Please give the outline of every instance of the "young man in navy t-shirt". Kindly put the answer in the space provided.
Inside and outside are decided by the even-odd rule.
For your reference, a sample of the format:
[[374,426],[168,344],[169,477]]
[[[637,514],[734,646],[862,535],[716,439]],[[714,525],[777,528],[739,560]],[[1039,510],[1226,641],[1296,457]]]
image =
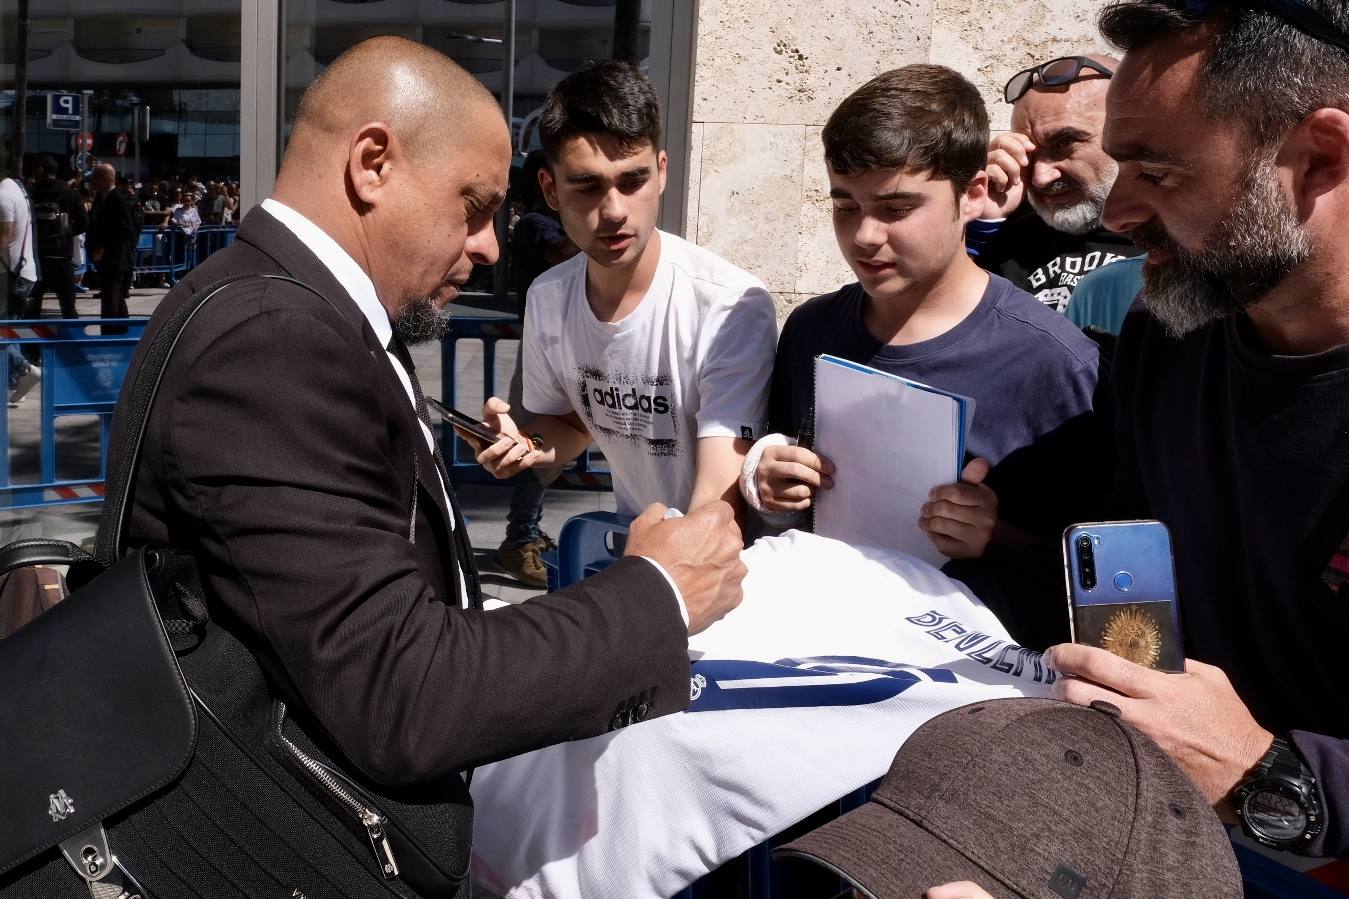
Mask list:
[[936,488],[919,522],[939,550],[952,559],[981,556],[989,545],[1012,545],[1056,536],[1067,523],[1096,516],[1111,466],[1108,431],[1093,411],[1100,362],[1096,345],[1062,317],[1004,279],[981,270],[966,254],[963,228],[981,209],[988,188],[984,167],[988,133],[987,114],[977,88],[956,72],[937,65],[912,65],[877,76],[842,102],[823,131],[836,241],[859,281],[808,301],[791,314],[780,337],[771,388],[768,436],[747,457],[740,484],[748,502],[772,524],[788,527],[841,472],[810,450],[814,357],[828,353],[976,399],[977,410],[967,442],[969,455],[959,483]]

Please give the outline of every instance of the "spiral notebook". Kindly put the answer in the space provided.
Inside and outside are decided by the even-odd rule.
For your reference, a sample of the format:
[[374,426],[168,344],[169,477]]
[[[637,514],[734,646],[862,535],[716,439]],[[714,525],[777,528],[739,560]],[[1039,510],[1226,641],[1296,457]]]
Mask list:
[[854,544],[895,548],[937,566],[947,561],[916,523],[931,488],[956,482],[964,463],[966,439],[975,410],[975,400],[834,356],[822,355],[815,359],[814,450],[835,465],[834,487],[818,492],[814,512],[815,533]]

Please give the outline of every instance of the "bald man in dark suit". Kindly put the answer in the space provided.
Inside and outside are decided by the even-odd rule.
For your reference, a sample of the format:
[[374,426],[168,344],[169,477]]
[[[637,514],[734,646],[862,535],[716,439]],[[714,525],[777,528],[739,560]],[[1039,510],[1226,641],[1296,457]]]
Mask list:
[[[498,254],[491,220],[506,191],[510,149],[505,123],[489,92],[445,57],[409,40],[378,38],[358,45],[334,63],[304,96],[273,195],[244,219],[232,246],[214,255],[168,295],[148,325],[146,346],[168,316],[201,287],[238,273],[286,274],[314,290],[283,281],[245,280],[202,309],[176,349],[148,425],[129,526],[130,545],[168,544],[197,558],[212,615],[254,649],[274,688],[324,753],[376,795],[410,795],[447,805],[445,838],[466,870],[472,807],[460,772],[480,764],[567,739],[585,737],[686,708],[689,694],[687,638],[740,602],[740,535],[725,503],[684,519],[663,520],[656,506],[634,523],[626,557],[600,576],[522,605],[484,612],[464,523],[426,421],[423,397],[406,345],[441,335],[448,305],[476,264],[492,264]],[[512,433],[519,453],[533,448]]]

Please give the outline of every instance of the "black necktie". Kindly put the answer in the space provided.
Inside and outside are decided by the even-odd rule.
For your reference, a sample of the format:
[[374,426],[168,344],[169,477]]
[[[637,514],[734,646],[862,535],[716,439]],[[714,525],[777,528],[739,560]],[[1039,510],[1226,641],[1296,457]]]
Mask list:
[[481,606],[480,583],[471,545],[468,539],[466,524],[460,514],[440,448],[440,442],[430,420],[424,396],[407,346],[396,333],[391,338],[387,348],[402,364],[411,384],[417,415],[432,435],[432,453],[453,519],[452,539],[457,559],[453,571],[454,577],[451,586],[456,603],[458,599],[458,582],[460,575],[466,579],[466,590],[471,606],[476,608]]

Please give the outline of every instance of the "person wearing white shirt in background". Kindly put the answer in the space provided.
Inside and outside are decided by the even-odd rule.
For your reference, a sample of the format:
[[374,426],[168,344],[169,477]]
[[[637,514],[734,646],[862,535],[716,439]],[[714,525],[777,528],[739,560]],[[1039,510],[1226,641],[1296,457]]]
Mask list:
[[[20,318],[27,298],[37,280],[37,271],[33,246],[31,212],[27,196],[23,188],[15,179],[7,177],[0,181],[0,297],[5,297],[7,318]],[[6,344],[9,404],[14,407],[41,377],[40,369],[27,362],[14,343]],[[9,153],[7,147],[0,146],[0,171],[9,171]]]
[[[21,317],[23,300],[28,295],[22,286],[26,281],[28,290],[37,279],[37,271],[33,246],[31,211],[27,195],[21,184],[13,178],[5,177],[0,182],[0,270],[5,276],[4,295],[9,301],[8,318]],[[0,150],[0,170],[8,171],[8,150]],[[13,302],[16,289],[24,292],[17,305]]]

